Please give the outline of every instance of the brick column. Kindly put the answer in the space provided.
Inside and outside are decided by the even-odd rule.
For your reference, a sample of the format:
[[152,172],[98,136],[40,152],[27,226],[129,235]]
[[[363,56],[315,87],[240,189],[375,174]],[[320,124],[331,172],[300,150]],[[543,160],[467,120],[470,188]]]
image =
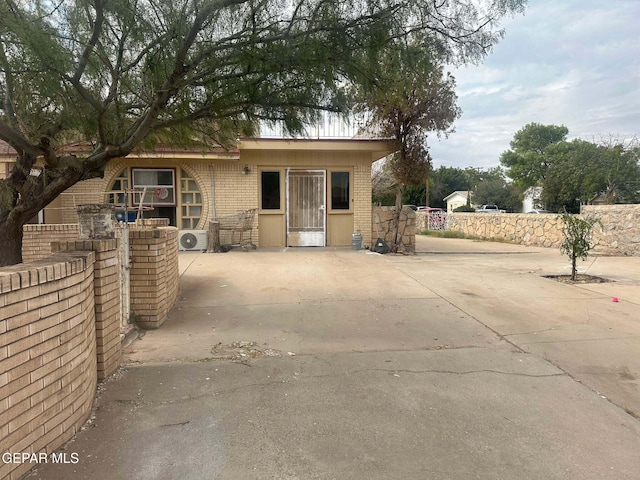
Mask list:
[[104,240],[83,240],[60,242],[51,242],[52,251],[95,251],[94,275],[95,315],[97,365],[98,379],[102,380],[116,371],[122,360],[120,329],[120,284],[117,245],[117,239],[108,239]]
[[136,323],[143,328],[159,328],[164,322],[177,297],[178,290],[177,229],[173,226],[148,229],[131,229],[129,233],[131,252],[131,268],[130,273],[131,295],[131,313]]

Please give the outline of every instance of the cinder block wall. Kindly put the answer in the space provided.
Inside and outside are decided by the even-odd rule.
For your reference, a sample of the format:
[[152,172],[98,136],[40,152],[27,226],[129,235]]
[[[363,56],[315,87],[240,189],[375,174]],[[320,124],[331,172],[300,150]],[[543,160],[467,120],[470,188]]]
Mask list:
[[[53,452],[73,436],[90,414],[97,382],[93,276],[94,276],[95,252],[56,253],[47,259],[0,269],[0,373],[0,452]],[[32,464],[1,463],[0,478],[18,478],[31,468]]]
[[23,249],[22,247],[23,262],[28,263],[40,259],[48,257],[52,252],[51,247],[51,242],[56,240],[63,241],[74,240],[78,238],[78,226],[76,222],[75,224],[28,224],[23,226]]
[[131,313],[136,323],[145,328],[158,328],[163,324],[177,297],[179,276],[178,263],[178,230],[174,227],[161,227],[149,229],[130,229],[131,266],[130,273],[131,299]]

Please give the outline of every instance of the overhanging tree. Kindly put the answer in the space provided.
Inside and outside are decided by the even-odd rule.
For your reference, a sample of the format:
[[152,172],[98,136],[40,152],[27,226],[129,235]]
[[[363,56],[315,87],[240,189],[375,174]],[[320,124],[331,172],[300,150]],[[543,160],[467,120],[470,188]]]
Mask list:
[[[108,162],[143,147],[152,148],[156,141],[183,145],[231,145],[239,134],[252,134],[259,120],[281,120],[290,132],[300,131],[321,110],[346,111],[350,86],[379,84],[385,51],[399,41],[415,37],[426,38],[424,56],[462,62],[479,60],[503,34],[496,22],[506,14],[521,10],[525,0],[406,0],[56,0],[4,0],[0,5],[0,137],[18,153],[8,178],[0,180],[0,266],[21,262],[22,225],[64,191],[78,181],[102,176]],[[87,153],[77,159],[60,148],[71,141],[87,143]],[[43,167],[40,176],[29,175],[36,166]]]

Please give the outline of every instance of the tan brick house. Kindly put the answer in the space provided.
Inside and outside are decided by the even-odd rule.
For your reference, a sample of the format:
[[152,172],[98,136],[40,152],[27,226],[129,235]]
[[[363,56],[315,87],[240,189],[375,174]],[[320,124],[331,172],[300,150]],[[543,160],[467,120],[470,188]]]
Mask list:
[[[216,149],[204,152],[169,149],[157,149],[152,152],[131,154],[126,158],[113,161],[106,167],[104,178],[80,182],[63,194],[45,210],[42,220],[46,223],[76,223],[75,205],[108,201],[135,207],[142,203],[145,217],[165,217],[180,230],[207,230],[209,220],[245,209],[258,208],[253,233],[253,242],[263,247],[306,246],[349,246],[353,231],[362,231],[364,245],[370,245],[371,217],[371,163],[391,153],[391,144],[383,140],[357,139],[282,139],[249,138],[239,140],[237,148],[231,151]],[[5,148],[4,161],[12,161]]]

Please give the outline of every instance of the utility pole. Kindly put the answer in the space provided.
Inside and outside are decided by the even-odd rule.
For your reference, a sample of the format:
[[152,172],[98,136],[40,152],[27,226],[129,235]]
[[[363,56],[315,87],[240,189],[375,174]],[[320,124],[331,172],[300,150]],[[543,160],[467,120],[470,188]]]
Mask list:
[[426,194],[425,205],[426,207],[430,207],[429,200],[430,194],[429,196],[430,191],[429,193],[430,167],[427,171],[426,184]]

